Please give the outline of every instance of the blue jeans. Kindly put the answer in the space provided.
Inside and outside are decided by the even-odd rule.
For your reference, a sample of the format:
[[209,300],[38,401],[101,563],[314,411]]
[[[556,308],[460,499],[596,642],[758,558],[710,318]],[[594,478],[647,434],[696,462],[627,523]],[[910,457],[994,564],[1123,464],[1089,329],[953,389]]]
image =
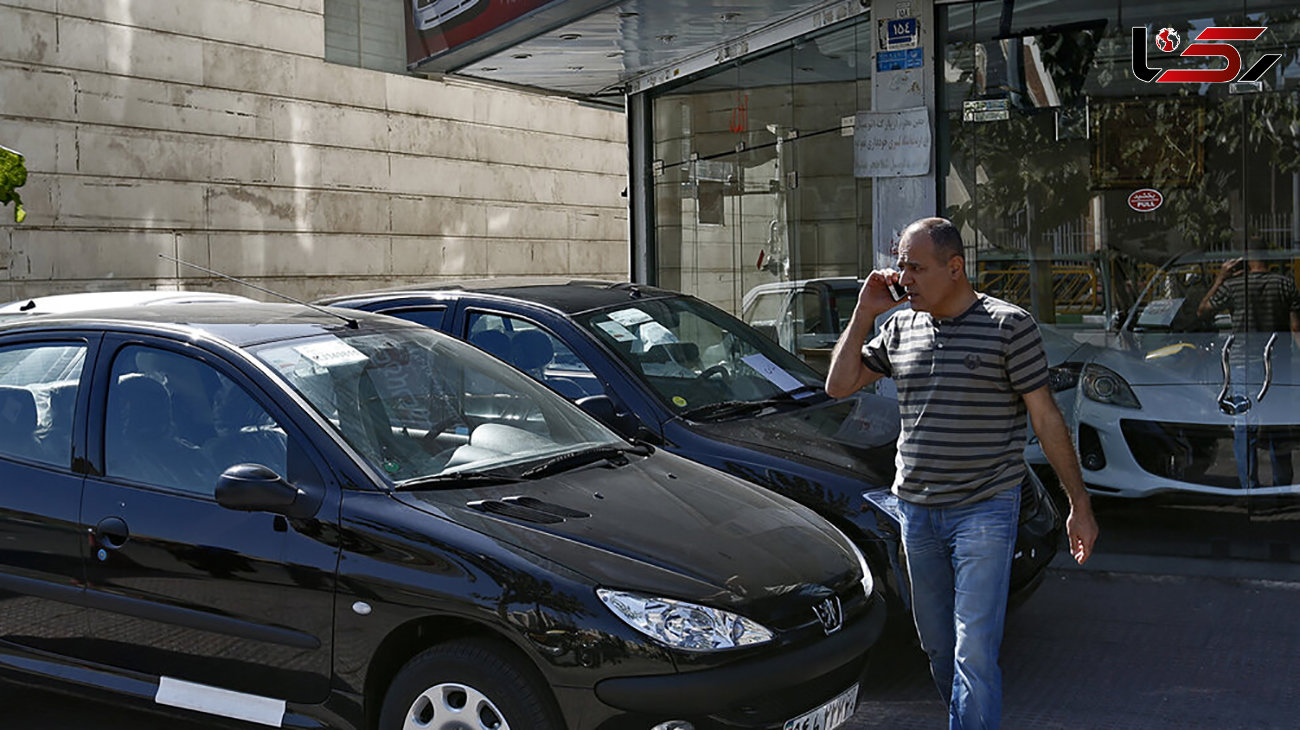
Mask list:
[[1002,702],[1002,679],[999,660],[1010,581],[1010,572],[1018,526],[1020,491],[1017,487],[976,503],[957,507],[927,507],[899,501],[902,518],[902,538],[908,566],[914,617],[921,645],[929,657],[932,675],[949,709],[949,730],[991,730],[999,727]]
[[1294,472],[1291,453],[1291,443],[1260,432],[1261,426],[1249,425],[1240,418],[1234,426],[1234,451],[1241,488],[1255,488],[1261,486],[1258,477],[1258,449],[1261,445],[1267,448],[1272,472],[1272,486],[1290,486],[1294,481]]

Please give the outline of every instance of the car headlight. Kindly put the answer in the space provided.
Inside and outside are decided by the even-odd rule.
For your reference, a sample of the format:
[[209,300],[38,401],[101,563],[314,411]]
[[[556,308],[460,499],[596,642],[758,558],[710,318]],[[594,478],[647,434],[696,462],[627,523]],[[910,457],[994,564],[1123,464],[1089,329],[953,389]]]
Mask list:
[[865,594],[869,599],[874,589],[874,583],[870,567],[865,557],[858,547],[850,539],[849,544],[857,558],[861,569],[863,573],[861,584],[864,589]]
[[1067,362],[1056,366],[1049,368],[1049,385],[1052,392],[1057,393],[1072,389],[1077,386],[1083,365],[1076,362]]
[[1081,378],[1083,394],[1092,401],[1128,408],[1140,409],[1141,405],[1133,391],[1123,378],[1113,371],[1100,365],[1090,364],[1085,367]]
[[642,633],[675,648],[693,651],[714,651],[761,644],[772,640],[774,635],[770,630],[747,618],[725,611],[677,600],[601,588],[596,591],[599,598],[621,620]]

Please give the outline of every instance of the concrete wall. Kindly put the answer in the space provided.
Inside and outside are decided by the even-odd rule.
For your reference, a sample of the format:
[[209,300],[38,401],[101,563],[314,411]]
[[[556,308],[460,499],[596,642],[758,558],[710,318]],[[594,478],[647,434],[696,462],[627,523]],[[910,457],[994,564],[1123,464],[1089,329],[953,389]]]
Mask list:
[[423,280],[530,274],[627,277],[625,121],[623,115],[560,100],[457,81],[432,81],[325,63],[323,0],[0,0],[0,143],[27,155],[29,182],[20,191],[29,214],[24,225],[12,224],[12,206],[0,211],[0,301],[54,292],[133,288],[239,289],[156,257],[173,255],[303,297]]

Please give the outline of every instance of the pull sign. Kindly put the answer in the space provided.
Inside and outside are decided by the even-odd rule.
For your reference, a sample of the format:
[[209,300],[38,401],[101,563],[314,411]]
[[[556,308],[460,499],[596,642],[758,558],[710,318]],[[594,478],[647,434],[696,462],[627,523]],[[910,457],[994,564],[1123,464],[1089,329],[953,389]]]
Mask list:
[[1147,213],[1152,212],[1159,208],[1163,202],[1163,195],[1155,189],[1146,188],[1134,191],[1128,198],[1128,205],[1135,211],[1141,213]]

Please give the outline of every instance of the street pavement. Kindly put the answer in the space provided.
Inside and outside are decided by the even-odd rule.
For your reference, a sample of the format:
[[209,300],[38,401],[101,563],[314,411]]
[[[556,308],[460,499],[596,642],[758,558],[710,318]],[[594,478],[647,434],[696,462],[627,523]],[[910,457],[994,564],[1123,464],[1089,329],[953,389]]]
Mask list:
[[[1300,704],[1300,632],[1300,577],[1290,565],[1219,560],[1136,558],[1100,554],[1083,570],[1058,557],[1036,595],[1009,616],[1003,655],[1006,688],[1004,727],[1013,729],[1260,728],[1298,727],[1295,710]],[[879,657],[860,696],[859,710],[843,730],[945,728],[945,714],[919,652],[910,648]],[[70,730],[93,726],[101,730],[212,730],[219,725],[199,718],[192,723],[132,709],[0,685],[0,727],[4,730]]]

